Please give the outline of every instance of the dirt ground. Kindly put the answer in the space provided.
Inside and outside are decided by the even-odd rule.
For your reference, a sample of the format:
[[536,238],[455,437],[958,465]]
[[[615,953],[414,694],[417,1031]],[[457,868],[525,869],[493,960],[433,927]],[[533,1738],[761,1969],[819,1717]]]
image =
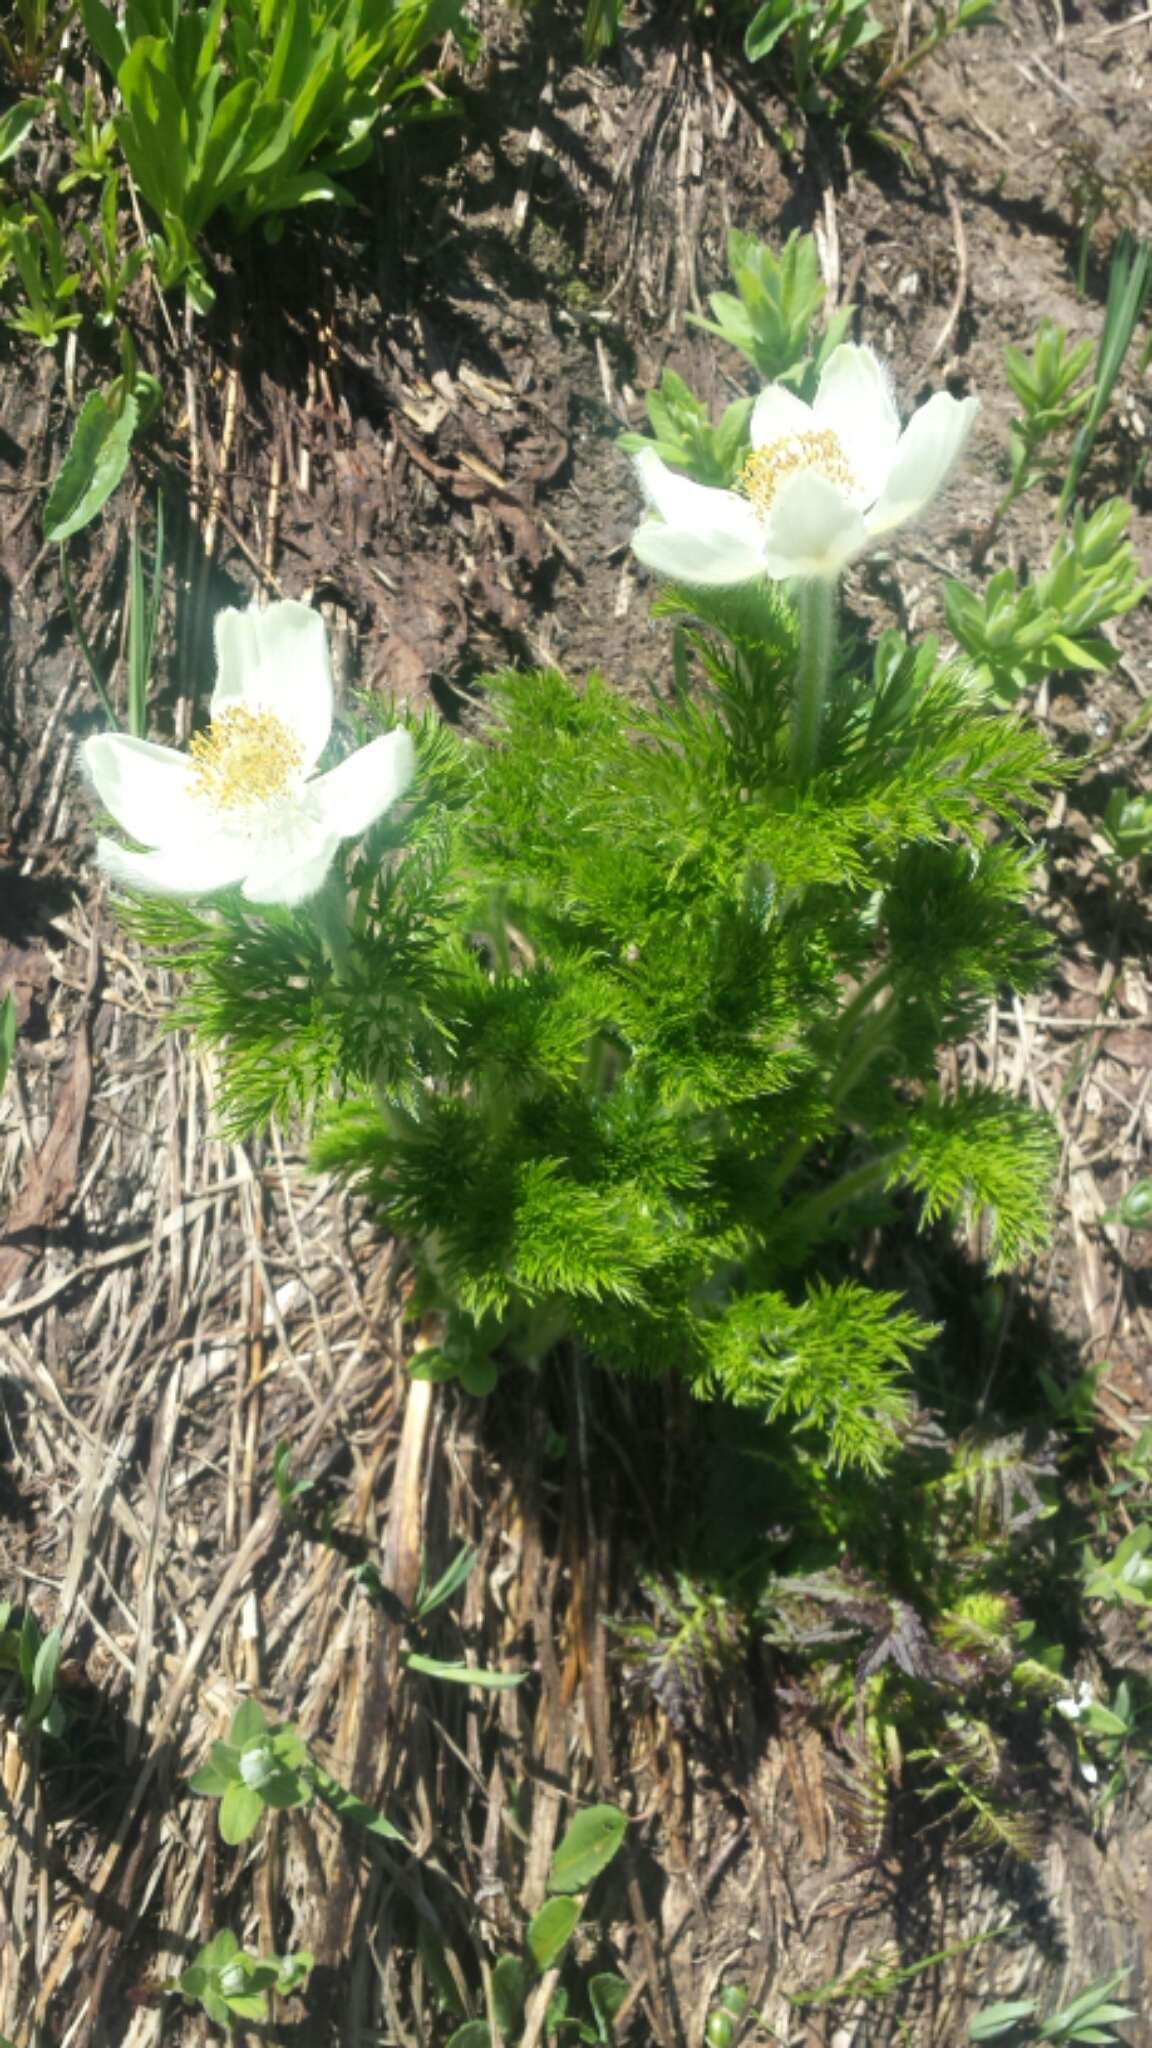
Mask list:
[[[406,1378],[402,1259],[340,1188],[307,1175],[300,1132],[234,1144],[218,1134],[212,1061],[166,1028],[173,986],[125,935],[91,866],[91,805],[73,766],[77,739],[100,725],[39,513],[69,431],[72,363],[0,341],[0,859],[0,986],[16,992],[22,1034],[0,1124],[0,1586],[65,1631],[64,1693],[82,1735],[65,1768],[34,1773],[0,1729],[0,2029],[23,2048],[137,2048],[213,2037],[158,1990],[225,1918],[265,1949],[316,1952],[311,1988],[252,2037],[290,2044],[414,2042],[428,1916],[475,1977],[480,1942],[496,1953],[541,1899],[551,1845],[572,1797],[616,1799],[635,1818],[596,1955],[628,1977],[633,2040],[696,2045],[718,1983],[745,1983],[772,2039],[806,2048],[961,2043],[979,2001],[1070,1989],[1128,1963],[1127,2002],[1152,2015],[1152,1793],[1137,1786],[1097,1832],[1069,1771],[1047,1800],[1041,1858],[1023,1869],[959,1853],[923,1824],[863,1855],[842,1815],[826,1745],[782,1708],[769,1662],[683,1727],[627,1683],[609,1621],[632,1610],[652,1532],[670,1525],[691,1456],[690,1406],[676,1388],[627,1390],[576,1359],[485,1404]],[[88,630],[109,667],[117,657],[130,517],[149,541],[156,490],[166,501],[170,575],[153,709],[157,735],[185,735],[211,687],[211,614],[259,589],[325,606],[350,708],[365,687],[463,716],[476,679],[507,661],[605,669],[625,691],[663,687],[668,651],[628,545],[638,499],[616,439],[667,362],[718,406],[750,379],[685,321],[721,283],[729,224],[776,241],[795,226],[816,232],[831,303],[857,306],[857,331],[890,359],[905,409],[940,385],[983,399],[973,453],[927,524],[863,566],[848,593],[856,617],[939,624],[942,575],[970,576],[1001,481],[1010,399],[1001,356],[1047,316],[1094,336],[1116,228],[1148,229],[1152,26],[1143,12],[1007,0],[1000,18],[932,62],[885,112],[898,151],[811,135],[801,154],[781,146],[782,107],[714,23],[657,3],[598,70],[581,63],[578,18],[490,12],[482,62],[456,81],[462,116],[388,144],[360,184],[361,210],[291,225],[279,245],[219,246],[215,311],[174,332],[162,307],[141,305],[142,351],[168,390],[138,483],[72,561]],[[1094,863],[1092,832],[1111,784],[1146,789],[1152,624],[1145,608],[1121,623],[1122,662],[1102,684],[1052,686],[1038,707],[1083,767],[1048,819],[1042,914],[1060,941],[1060,974],[1042,1001],[994,1006],[970,1069],[1050,1109],[1065,1141],[1053,1254],[1016,1285],[1053,1371],[1107,1362],[1097,1401],[1106,1443],[1135,1439],[1152,1414],[1148,1240],[1101,1219],[1148,1166],[1152,1030],[1145,907],[1116,916]],[[247,1690],[297,1722],[339,1778],[401,1821],[416,1853],[364,1852],[315,1810],[278,1816],[256,1852],[226,1848],[186,1779]],[[422,1686],[399,1674],[397,1625],[348,1568],[375,1559],[386,1587],[411,1593],[422,1547],[439,1570],[463,1541],[480,1551],[459,1618],[432,1647],[533,1674],[515,1695]],[[1085,488],[1133,495],[1138,551],[1152,574],[1148,384],[1128,368]],[[280,1513],[271,1478],[278,1444],[332,1507],[338,1544]],[[786,1994],[948,1950],[944,1962],[878,1994],[798,2007]],[[990,559],[1036,559],[1054,529],[1044,494],[1027,500]],[[1134,1628],[1123,1658],[1147,1672],[1148,1641]],[[1123,2032],[1152,2044],[1152,2017]]]

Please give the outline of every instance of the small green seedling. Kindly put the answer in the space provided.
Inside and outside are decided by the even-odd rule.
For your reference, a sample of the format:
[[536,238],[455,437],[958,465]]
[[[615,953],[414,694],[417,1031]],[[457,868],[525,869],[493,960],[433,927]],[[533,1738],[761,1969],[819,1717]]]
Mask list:
[[1115,2022],[1138,2017],[1136,2011],[1113,2003],[1113,1994],[1131,1973],[1128,1966],[1095,1983],[1066,2006],[1042,2021],[1037,2022],[1038,2001],[1032,1999],[1014,2000],[986,2008],[969,2022],[968,2039],[979,2043],[999,2041],[1034,2044],[1046,2042],[1116,2044],[1118,2038],[1109,2030]]
[[17,1628],[9,1625],[12,1612],[10,1603],[0,1601],[0,1674],[6,1671],[18,1676],[23,1687],[24,1707],[18,1724],[21,1732],[30,1733],[37,1729],[52,1737],[59,1737],[65,1732],[66,1720],[64,1708],[55,1691],[61,1652],[61,1639],[58,1629],[43,1635],[34,1614],[26,1612]]
[[192,1965],[180,1975],[176,1987],[189,2004],[198,2003],[212,2022],[229,2027],[241,2021],[265,2021],[269,2018],[268,1991],[285,1997],[305,1983],[314,1965],[314,1957],[306,1950],[279,1957],[260,1958],[242,1949],[236,1936],[229,1930],[221,1930],[201,1949]]
[[35,193],[29,199],[34,212],[12,230],[9,239],[10,256],[25,291],[25,301],[6,321],[13,331],[30,335],[47,347],[54,347],[64,332],[80,325],[81,315],[68,309],[82,282],[81,272],[70,269],[61,231],[45,201]]
[[727,240],[727,262],[736,293],[719,292],[708,295],[712,320],[690,315],[693,323],[734,347],[750,361],[765,382],[784,382],[805,398],[811,398],[828,355],[846,338],[852,319],[851,306],[835,313],[814,342],[814,331],[826,294],[813,235],[792,232],[778,254],[749,234],[732,229]]
[[1152,1525],[1143,1522],[1124,1538],[1110,1558],[1100,1562],[1090,1550],[1086,1552],[1085,1597],[1090,1600],[1099,1600],[1108,1605],[1129,1605],[1144,1608],[1152,1605]]
[[1035,582],[1021,584],[1011,567],[992,576],[981,595],[953,580],[944,584],[944,600],[949,625],[958,643],[974,664],[976,681],[1000,703],[1007,705],[1050,674],[1064,672],[1103,673],[1118,661],[1119,651],[1101,630],[1105,624],[1134,608],[1148,590],[1127,534],[1132,507],[1122,498],[1103,503],[1088,519],[1079,513],[1055,544],[1048,568]]
[[123,255],[121,251],[118,224],[119,177],[114,172],[105,179],[101,197],[98,236],[84,223],[79,224],[77,231],[88,257],[92,281],[98,289],[100,302],[96,321],[103,327],[112,326],[118,317],[122,302],[147,260],[147,250],[139,246]]
[[1118,788],[1111,792],[1100,828],[1119,863],[1142,859],[1152,853],[1152,798],[1139,795],[1133,796]]
[[[547,1881],[548,1896],[525,1930],[523,1955],[502,1955],[491,1967],[492,2009],[499,2040],[494,2041],[487,2020],[467,2020],[451,2037],[447,2048],[499,2048],[499,2043],[517,2043],[525,2030],[526,2012],[534,1986],[549,1972],[560,1968],[582,1915],[588,1888],[618,1853],[627,1830],[627,1815],[612,1805],[596,1805],[576,1814],[554,1852]],[[630,1990],[624,1978],[608,1972],[591,1975],[584,1988],[587,2018],[571,2011],[567,1987],[557,1983],[551,1993],[543,2025],[544,2039],[574,2038],[592,2048],[613,2048],[615,2018]]]
[[188,1781],[193,1792],[220,1800],[219,1828],[223,1840],[233,1846],[247,1839],[255,1830],[266,1811],[303,1807],[317,1796],[339,1817],[387,1840],[403,1843],[405,1839],[390,1822],[339,1784],[315,1761],[292,1723],[273,1725],[255,1700],[245,1700],[234,1715],[226,1741],[212,1743],[208,1763],[196,1771]]

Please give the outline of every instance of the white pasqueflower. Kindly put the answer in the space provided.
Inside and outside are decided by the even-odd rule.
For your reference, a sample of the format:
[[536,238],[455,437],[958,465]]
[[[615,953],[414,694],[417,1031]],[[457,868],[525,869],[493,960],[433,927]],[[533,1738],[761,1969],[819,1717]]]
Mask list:
[[672,581],[692,585],[734,585],[761,577],[832,581],[875,540],[920,513],[940,489],[965,444],[980,402],[936,392],[901,429],[887,373],[870,347],[844,344],[833,351],[822,373],[814,402],[809,405],[781,384],[769,385],[758,397],[751,417],[751,447],[734,490],[703,486],[667,466],[652,449],[636,457],[640,483],[653,514],[633,535],[633,550],[645,565]]
[[403,729],[378,737],[322,776],[313,774],[329,738],[334,710],[326,631],[320,614],[298,601],[280,601],[265,608],[225,609],[215,619],[217,678],[208,730],[193,737],[187,754],[122,734],[102,734],[83,743],[83,764],[103,804],[129,836],[153,851],[133,853],[104,837],[98,840],[97,859],[113,880],[142,891],[193,896],[240,884],[246,899],[262,904],[298,904],[320,888],[340,841],[359,836],[397,800],[412,778],[415,749]]

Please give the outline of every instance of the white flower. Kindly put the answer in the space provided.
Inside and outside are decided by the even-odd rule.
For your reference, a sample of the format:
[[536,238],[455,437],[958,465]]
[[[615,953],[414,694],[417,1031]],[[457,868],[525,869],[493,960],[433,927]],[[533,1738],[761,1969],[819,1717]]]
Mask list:
[[878,538],[919,514],[939,491],[968,437],[980,401],[973,397],[957,400],[943,391],[932,396],[901,430],[887,374],[870,347],[844,344],[829,356],[812,406],[778,383],[761,392],[751,416],[751,448],[734,491],[703,486],[667,466],[652,449],[636,458],[640,482],[653,514],[635,533],[632,545],[641,562],[668,579],[685,584],[732,585],[760,577],[831,580]]
[[1081,1681],[1075,1694],[1055,1701],[1054,1709],[1067,1719],[1074,1721],[1079,1719],[1086,1708],[1093,1704],[1094,1694],[1091,1684],[1086,1681]]
[[113,880],[139,890],[178,895],[200,895],[238,884],[252,902],[295,904],[319,890],[340,841],[358,836],[393,804],[411,781],[415,754],[410,736],[400,729],[372,741],[324,775],[313,774],[330,736],[333,705],[325,626],[320,615],[304,604],[284,600],[266,608],[224,609],[216,618],[217,679],[208,731],[194,736],[188,755],[128,735],[106,734],[87,740],[82,749],[83,764],[105,806],[128,835],[153,851],[132,853],[104,837],[98,841],[97,859]]

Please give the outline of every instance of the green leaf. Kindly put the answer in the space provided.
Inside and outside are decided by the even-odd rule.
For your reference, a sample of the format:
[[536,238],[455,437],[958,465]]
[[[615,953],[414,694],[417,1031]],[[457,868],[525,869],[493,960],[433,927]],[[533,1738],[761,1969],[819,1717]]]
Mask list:
[[614,2020],[628,1996],[630,1987],[624,1979],[613,1973],[599,1973],[590,1978],[588,1985],[589,2000],[597,2023],[597,2031],[600,2041],[609,2045],[614,2039]]
[[[10,1066],[15,1043],[17,1023],[15,1001],[9,992],[0,1001],[0,1093],[2,1093]],[[5,1624],[0,1617],[0,1628]]]
[[219,1816],[219,1829],[223,1840],[230,1845],[239,1844],[254,1832],[265,1809],[265,1803],[259,1791],[235,1779],[228,1786],[222,1797]]
[[968,2033],[969,2039],[976,2042],[996,2040],[1014,2029],[1018,2022],[1031,2017],[1036,2012],[1036,2001],[1031,2000],[1009,2002],[986,2008],[969,2022]]
[[414,1652],[408,1652],[404,1660],[407,1669],[429,1676],[461,1684],[493,1690],[510,1689],[523,1683],[528,1673],[504,1673],[470,1667],[462,1663],[446,1662],[430,1658]]
[[232,1775],[226,1773],[208,1763],[192,1773],[188,1781],[191,1790],[201,1796],[221,1798],[233,1780]]
[[526,1945],[536,1967],[542,1973],[550,1967],[565,1948],[580,1918],[580,1902],[575,1898],[557,1896],[548,1900],[534,1916],[526,1931]]
[[328,1807],[341,1819],[383,1839],[396,1842],[409,1849],[411,1845],[398,1829],[382,1814],[348,1790],[317,1765],[314,1772],[317,1793]]
[[452,2034],[447,2044],[447,2048],[495,2048],[492,2039],[491,2030],[486,2022],[475,2020],[467,2022]]
[[524,2009],[528,1986],[528,1967],[521,1958],[506,1954],[498,1960],[492,1971],[492,2000],[497,2026],[502,2036],[509,2039],[520,2034],[523,2026]]
[[624,1839],[628,1825],[627,1816],[615,1806],[604,1804],[588,1808],[576,1815],[554,1853],[548,1879],[548,1891],[570,1893],[585,1889],[616,1855]]
[[0,120],[0,164],[15,154],[28,132],[44,108],[43,99],[27,99],[19,102],[8,110]]
[[228,1742],[230,1747],[237,1750],[256,1740],[264,1734],[268,1727],[267,1717],[258,1702],[251,1697],[243,1701],[235,1712],[229,1731]]
[[61,542],[82,528],[96,516],[118,486],[127,467],[138,414],[136,398],[126,394],[119,414],[114,414],[101,392],[90,393],[77,419],[70,448],[51,489],[44,510],[44,532],[47,542]]

